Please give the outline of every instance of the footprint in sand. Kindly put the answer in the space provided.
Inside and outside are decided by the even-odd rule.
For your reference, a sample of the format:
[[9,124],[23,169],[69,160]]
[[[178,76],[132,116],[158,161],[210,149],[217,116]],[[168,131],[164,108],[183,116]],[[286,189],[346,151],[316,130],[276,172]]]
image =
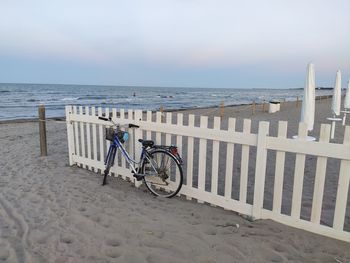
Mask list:
[[111,258],[117,258],[121,256],[122,255],[122,251],[118,248],[107,248],[105,251],[105,255]]
[[62,243],[69,244],[73,243],[74,240],[72,236],[66,235],[62,235],[64,236],[61,236],[60,240]]
[[100,223],[101,219],[102,218],[98,215],[93,214],[93,215],[90,216],[90,219],[96,223]]
[[188,220],[189,224],[194,225],[199,225],[200,223],[200,221],[196,219],[192,219]]
[[203,232],[208,235],[216,235],[217,233],[217,229],[213,227],[209,227],[211,226],[207,227],[206,230],[205,228]]
[[107,246],[116,247],[120,246],[122,244],[120,240],[116,239],[107,239],[105,243]]
[[32,240],[34,243],[43,244],[47,242],[50,236],[50,234],[48,233],[46,233],[35,229],[31,231],[30,236]]
[[10,254],[9,250],[5,248],[0,248],[0,261],[6,261]]
[[287,248],[283,246],[280,244],[275,244],[273,247],[273,249],[277,252],[282,253],[287,251]]
[[269,262],[284,262],[285,260],[285,258],[281,255],[275,251],[268,249],[262,249],[258,252],[261,256],[261,259],[266,261]]
[[86,210],[86,207],[80,207],[78,210],[78,211],[83,212],[87,211]]

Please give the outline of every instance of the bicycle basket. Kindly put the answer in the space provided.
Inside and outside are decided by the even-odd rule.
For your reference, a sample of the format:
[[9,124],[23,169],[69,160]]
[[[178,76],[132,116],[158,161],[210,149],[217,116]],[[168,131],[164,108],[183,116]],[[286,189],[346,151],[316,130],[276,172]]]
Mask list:
[[108,128],[106,128],[105,131],[105,136],[106,140],[108,140],[113,141],[115,136],[115,129],[110,127]]

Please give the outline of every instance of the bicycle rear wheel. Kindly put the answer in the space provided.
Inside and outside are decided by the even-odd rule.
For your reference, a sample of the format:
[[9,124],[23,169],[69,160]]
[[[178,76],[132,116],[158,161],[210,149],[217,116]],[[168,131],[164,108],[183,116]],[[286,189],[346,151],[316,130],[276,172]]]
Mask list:
[[150,192],[157,196],[163,197],[170,198],[176,195],[180,190],[182,186],[183,180],[183,172],[181,167],[176,158],[172,154],[165,150],[157,149],[149,153],[149,158],[145,158],[142,166],[143,180],[146,186]]

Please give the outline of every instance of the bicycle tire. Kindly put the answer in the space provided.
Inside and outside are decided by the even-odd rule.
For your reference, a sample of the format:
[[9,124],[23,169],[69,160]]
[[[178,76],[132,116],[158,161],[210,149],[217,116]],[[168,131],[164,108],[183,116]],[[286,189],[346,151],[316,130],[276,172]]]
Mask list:
[[168,151],[161,149],[156,149],[148,153],[152,163],[152,165],[147,158],[144,159],[141,170],[143,175],[144,175],[143,180],[144,183],[150,192],[156,196],[168,198],[175,197],[181,189],[183,182],[183,173],[182,168],[179,162],[175,156]]
[[113,166],[114,162],[115,155],[116,151],[116,149],[114,146],[111,150],[110,154],[109,154],[105,170],[104,171],[104,175],[102,185],[106,185],[107,183],[107,177],[109,173],[111,167]]

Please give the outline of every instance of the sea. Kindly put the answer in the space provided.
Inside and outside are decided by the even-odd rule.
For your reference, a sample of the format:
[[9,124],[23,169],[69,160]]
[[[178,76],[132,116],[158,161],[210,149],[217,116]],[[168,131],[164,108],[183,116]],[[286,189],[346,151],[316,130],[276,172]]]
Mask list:
[[[303,89],[246,89],[201,88],[166,87],[116,86],[86,85],[37,84],[14,84],[0,83],[0,120],[4,120],[38,118],[38,105],[45,105],[47,117],[63,117],[65,105],[75,105],[131,109],[156,110],[163,106],[164,109],[180,109],[219,106],[222,101],[226,105],[235,105],[250,104],[253,100],[257,103],[273,100],[296,100],[297,96],[302,97]],[[332,90],[316,90],[316,95],[327,95],[331,94]]]

